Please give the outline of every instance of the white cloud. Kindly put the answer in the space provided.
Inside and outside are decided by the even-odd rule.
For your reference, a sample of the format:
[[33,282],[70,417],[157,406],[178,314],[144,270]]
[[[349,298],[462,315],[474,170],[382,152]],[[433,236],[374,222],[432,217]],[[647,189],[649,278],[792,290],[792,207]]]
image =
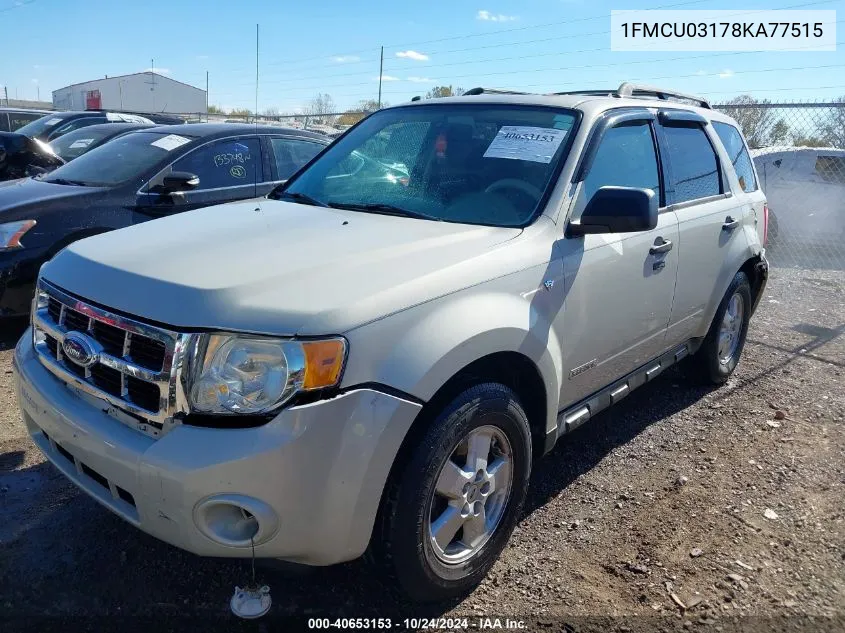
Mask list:
[[735,74],[733,70],[729,69],[724,70],[718,74],[719,78],[725,79],[733,77]]
[[418,61],[424,61],[429,59],[428,55],[412,50],[405,51],[400,51],[396,53],[397,57],[410,59]]
[[157,68],[146,68],[141,72],[154,72],[158,74],[166,75],[171,73],[171,70],[167,68],[161,68],[155,67]]
[[209,59],[209,55],[196,55],[196,60],[201,61]]
[[[400,81],[400,78],[394,76],[388,75],[383,74],[381,77],[382,81]],[[379,80],[379,77],[375,77],[374,80],[377,81]]]
[[34,84],[38,84],[39,82],[39,80],[34,78],[32,80],[31,78],[31,83]]
[[488,11],[484,10],[479,10],[476,16],[478,20],[484,21],[501,22],[506,22],[518,20],[518,16],[507,15],[501,14],[493,14]]
[[417,83],[434,83],[436,80],[430,78],[424,77],[412,76],[406,78],[407,81]]
[[353,55],[344,55],[340,56],[335,56],[330,59],[337,63],[347,63],[356,62],[360,61],[360,57]]
[[708,73],[706,71],[702,70],[698,70],[695,74],[698,76],[704,76]]

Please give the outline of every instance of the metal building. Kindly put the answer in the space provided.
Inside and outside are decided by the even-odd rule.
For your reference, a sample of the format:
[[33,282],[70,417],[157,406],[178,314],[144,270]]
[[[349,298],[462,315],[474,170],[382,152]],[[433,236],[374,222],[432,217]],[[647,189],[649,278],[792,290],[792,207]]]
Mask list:
[[104,78],[75,84],[52,91],[53,107],[63,110],[106,109],[140,112],[193,113],[207,113],[206,91],[153,72],[143,72],[131,74]]

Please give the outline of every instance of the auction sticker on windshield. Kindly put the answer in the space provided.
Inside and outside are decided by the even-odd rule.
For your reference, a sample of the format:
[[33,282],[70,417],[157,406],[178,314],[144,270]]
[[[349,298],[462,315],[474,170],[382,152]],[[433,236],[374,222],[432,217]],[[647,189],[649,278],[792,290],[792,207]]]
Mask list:
[[170,134],[159,139],[151,143],[151,145],[170,151],[171,151],[185,144],[190,142],[191,139],[174,134]]
[[88,139],[80,139],[75,141],[70,145],[70,149],[85,148],[93,142],[93,137]]
[[566,137],[568,130],[525,126],[502,126],[497,134],[483,155],[486,158],[500,158],[521,160],[545,163],[550,163],[559,146]]

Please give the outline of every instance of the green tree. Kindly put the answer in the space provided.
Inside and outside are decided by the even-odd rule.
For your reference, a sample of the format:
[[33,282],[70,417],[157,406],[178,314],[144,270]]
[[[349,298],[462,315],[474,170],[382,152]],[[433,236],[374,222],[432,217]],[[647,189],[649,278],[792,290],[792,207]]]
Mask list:
[[209,105],[207,110],[209,114],[225,114],[225,113],[221,107],[216,105]]

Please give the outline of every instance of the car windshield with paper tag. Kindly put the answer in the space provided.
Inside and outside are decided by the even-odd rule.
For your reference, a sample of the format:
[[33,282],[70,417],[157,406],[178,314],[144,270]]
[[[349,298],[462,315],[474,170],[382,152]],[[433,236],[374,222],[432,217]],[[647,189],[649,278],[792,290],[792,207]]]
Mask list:
[[389,109],[375,113],[340,139],[308,168],[272,195],[281,199],[306,196],[320,205],[366,212],[411,216],[431,220],[510,227],[526,225],[534,218],[565,155],[569,134],[576,116],[568,110],[543,107],[473,104],[452,104]]

